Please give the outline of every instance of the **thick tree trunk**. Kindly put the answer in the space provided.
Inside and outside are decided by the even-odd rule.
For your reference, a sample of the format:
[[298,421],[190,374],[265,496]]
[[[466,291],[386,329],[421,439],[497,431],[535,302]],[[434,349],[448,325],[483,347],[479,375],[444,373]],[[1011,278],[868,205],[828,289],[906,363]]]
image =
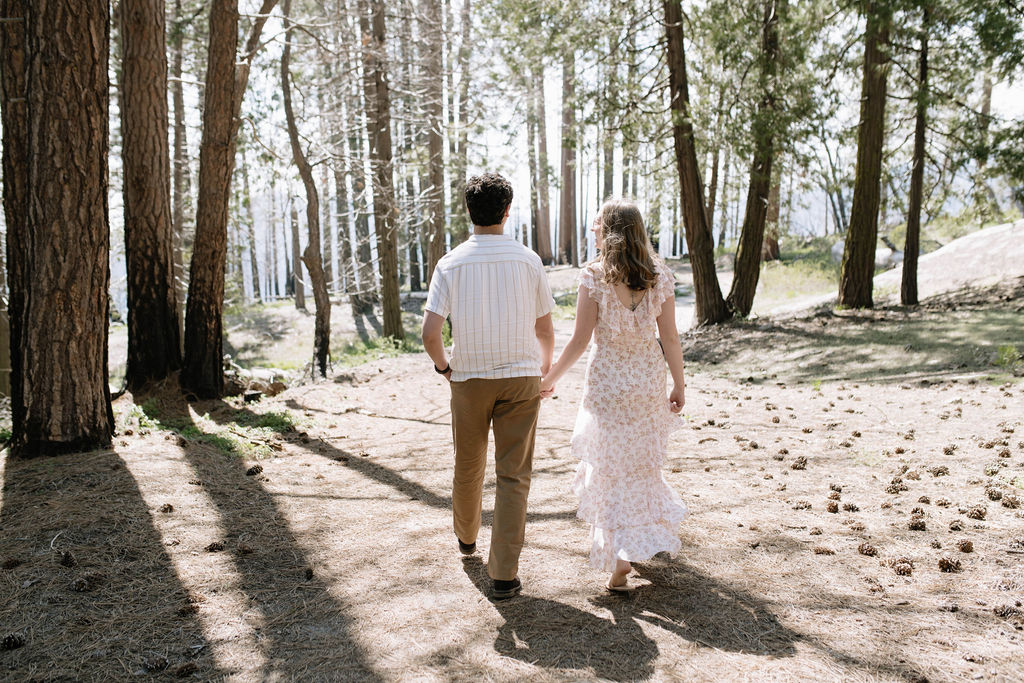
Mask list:
[[692,270],[696,303],[694,321],[697,326],[719,323],[729,318],[729,311],[722,296],[715,269],[713,240],[703,199],[703,189],[698,166],[692,121],[690,113],[681,5],[680,0],[665,0],[664,7],[667,38],[667,60],[670,77],[670,103],[673,119],[675,153],[680,181],[685,231]]
[[233,166],[234,96],[238,19],[237,0],[212,0],[209,27],[210,31],[204,101],[196,233],[191,264],[186,314],[184,363],[181,379],[182,387],[199,398],[217,398],[223,394],[223,351],[222,322],[229,194]]
[[228,209],[241,102],[248,80],[249,66],[257,50],[262,29],[277,0],[264,0],[252,27],[237,69],[238,21],[237,0],[212,0],[209,27],[210,32],[203,112],[203,137],[200,150],[200,176],[195,239],[191,264],[185,326],[185,351],[181,382],[184,389],[199,398],[216,398],[223,394],[223,334],[221,317],[223,309]]
[[537,178],[538,206],[538,216],[537,239],[534,248],[544,264],[549,265],[554,263],[551,244],[551,218],[549,178],[551,173],[548,158],[546,120],[546,112],[543,77],[543,67],[535,69],[533,83],[537,112],[538,173]]
[[168,142],[167,67],[164,24],[164,0],[123,0],[121,10],[123,53],[122,71],[123,99],[122,121],[124,178],[123,182],[128,308],[128,344],[126,381],[129,389],[135,391],[151,382],[160,381],[181,367],[181,344],[178,327],[176,285],[174,274],[174,234],[171,219],[170,192],[170,164]]
[[920,239],[920,223],[923,195],[928,96],[928,35],[930,20],[928,8],[924,7],[922,20],[921,43],[919,58],[919,77],[917,95],[915,129],[911,182],[908,200],[908,213],[901,286],[901,301],[903,305],[914,306],[919,303],[918,296],[917,270]]
[[[285,43],[281,60],[281,73],[283,100],[293,160],[297,167],[306,192],[306,215],[308,235],[308,242],[301,259],[310,275],[315,305],[314,356],[314,376],[326,377],[330,356],[330,303],[320,249],[320,205],[312,169],[301,147],[292,104],[289,67],[291,52],[291,40],[292,30],[290,18],[291,0],[284,0],[282,10],[284,15]],[[301,282],[297,282],[297,294],[302,291]]]
[[726,302],[733,314],[743,317],[750,315],[759,275],[774,157],[774,143],[775,81],[779,57],[778,12],[783,6],[777,6],[777,0],[765,0],[763,12],[760,83],[761,98],[752,128],[754,148],[745,212],[737,252],[731,289]]
[[573,247],[574,241],[573,237],[576,230],[576,144],[575,105],[575,57],[573,49],[568,48],[563,58],[562,71],[563,99],[562,112],[561,168],[561,188],[559,214],[559,238],[558,263],[572,264],[576,261]]
[[426,280],[429,284],[437,263],[445,253],[445,215],[443,97],[444,76],[442,63],[443,47],[441,0],[425,0],[424,5],[424,25],[420,33],[425,36],[424,57],[424,86],[425,100],[422,104],[425,111],[427,128],[429,185],[424,193],[426,209],[426,230],[428,247]]
[[291,243],[291,276],[292,290],[296,309],[306,311],[304,283],[302,268],[298,213],[293,199],[291,206],[289,220]]
[[393,180],[392,143],[390,125],[390,101],[385,44],[385,14],[382,0],[364,0],[361,4],[360,21],[363,48],[365,100],[369,130],[371,164],[373,171],[374,217],[382,298],[383,335],[396,340],[404,339],[404,331],[402,327],[399,288],[397,231],[395,225],[395,201]]
[[888,67],[888,39],[891,20],[891,9],[884,0],[874,0],[868,3],[859,134],[853,203],[841,272],[838,305],[853,308],[869,308],[873,306],[872,288],[877,237],[883,148],[884,144],[886,87]]
[[109,17],[106,3],[87,4],[70,11],[66,3],[42,0],[25,3],[3,1],[3,18],[21,20],[1,23],[3,57],[0,75],[3,81],[4,169],[10,286],[12,455],[22,457],[109,447],[114,426],[107,377],[109,238],[107,186]]

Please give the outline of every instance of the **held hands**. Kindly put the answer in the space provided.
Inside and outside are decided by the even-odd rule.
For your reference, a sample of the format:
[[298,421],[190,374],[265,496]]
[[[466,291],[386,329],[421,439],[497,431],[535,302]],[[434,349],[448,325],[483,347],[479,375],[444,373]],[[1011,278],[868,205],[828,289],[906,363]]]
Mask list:
[[685,403],[684,388],[685,387],[676,385],[673,388],[669,395],[670,409],[672,413],[680,413]]
[[541,398],[549,398],[554,394],[555,386],[553,382],[553,378],[549,373],[541,378],[540,393]]

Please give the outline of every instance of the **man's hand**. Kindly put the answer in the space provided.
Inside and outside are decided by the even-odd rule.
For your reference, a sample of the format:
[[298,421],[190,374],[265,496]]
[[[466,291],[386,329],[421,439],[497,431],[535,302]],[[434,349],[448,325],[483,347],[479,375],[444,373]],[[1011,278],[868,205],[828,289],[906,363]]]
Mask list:
[[541,378],[540,393],[541,398],[549,398],[554,394],[555,386],[548,376],[546,371],[545,376]]

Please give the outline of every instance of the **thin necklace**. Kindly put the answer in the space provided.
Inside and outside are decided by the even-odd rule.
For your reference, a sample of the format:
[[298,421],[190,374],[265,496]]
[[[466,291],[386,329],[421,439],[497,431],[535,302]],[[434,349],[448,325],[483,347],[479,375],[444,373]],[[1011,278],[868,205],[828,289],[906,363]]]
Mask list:
[[634,289],[630,289],[630,293],[631,301],[630,310],[635,312],[636,307],[639,305],[640,301],[636,301],[634,297],[636,293]]

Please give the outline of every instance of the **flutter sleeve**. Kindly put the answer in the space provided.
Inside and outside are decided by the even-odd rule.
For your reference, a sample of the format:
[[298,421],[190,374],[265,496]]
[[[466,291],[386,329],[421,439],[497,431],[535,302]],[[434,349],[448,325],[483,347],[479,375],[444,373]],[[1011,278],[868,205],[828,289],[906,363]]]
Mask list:
[[658,273],[658,278],[655,287],[655,301],[659,307],[667,300],[674,300],[675,294],[675,282],[674,275],[664,262],[659,262],[657,267]]

